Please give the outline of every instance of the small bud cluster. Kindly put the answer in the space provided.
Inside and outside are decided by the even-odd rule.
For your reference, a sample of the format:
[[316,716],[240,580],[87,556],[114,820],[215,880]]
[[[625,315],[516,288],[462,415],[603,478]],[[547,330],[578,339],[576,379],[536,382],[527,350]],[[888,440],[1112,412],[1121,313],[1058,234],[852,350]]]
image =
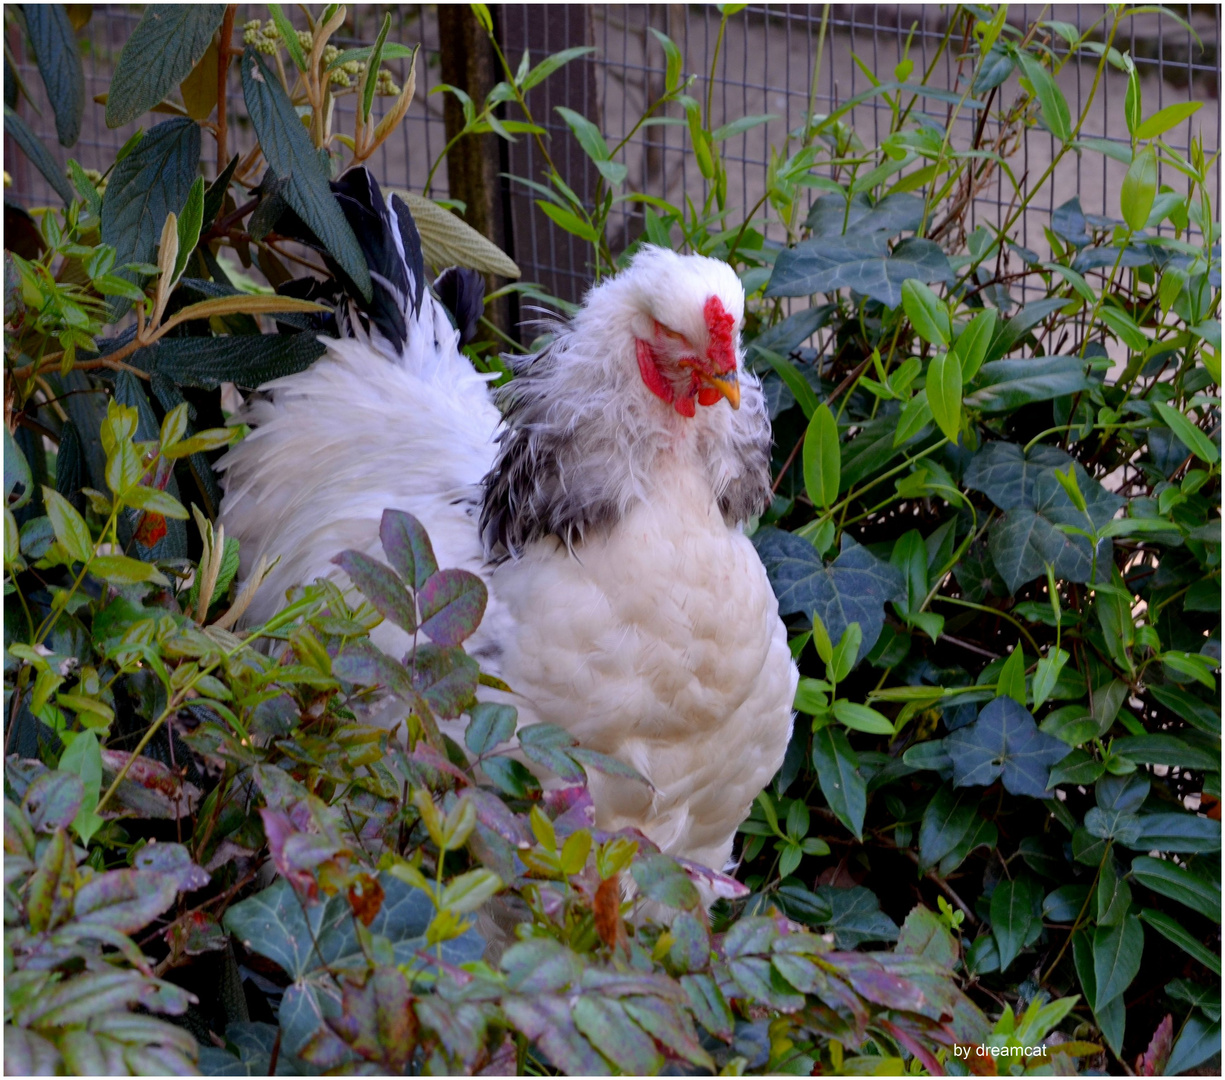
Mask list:
[[272,19],[262,24],[256,19],[243,24],[243,44],[254,46],[258,52],[268,55],[275,55],[280,39],[279,30]]

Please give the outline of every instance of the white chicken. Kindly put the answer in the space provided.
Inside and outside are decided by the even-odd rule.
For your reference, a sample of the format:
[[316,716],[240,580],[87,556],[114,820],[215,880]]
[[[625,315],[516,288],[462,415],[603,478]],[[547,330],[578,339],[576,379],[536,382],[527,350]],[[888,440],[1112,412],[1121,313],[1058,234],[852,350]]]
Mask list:
[[[739,338],[745,295],[731,267],[712,259],[644,247],[624,271],[593,288],[571,323],[555,325],[551,343],[534,356],[514,360],[515,378],[495,395],[463,355],[444,306],[425,288],[419,244],[409,211],[395,195],[385,203],[370,174],[355,168],[334,187],[367,255],[376,289],[373,303],[348,300],[337,313],[343,334],[310,369],[265,385],[240,416],[253,432],[225,457],[225,531],[240,539],[244,573],[263,555],[281,557],[249,611],[254,620],[272,615],[292,584],[341,573],[331,559],[347,547],[380,556],[378,529],[384,508],[408,510],[427,527],[440,564],[480,573],[490,592],[486,616],[467,650],[514,689],[521,724],[546,721],[568,729],[582,744],[632,765],[652,786],[593,773],[591,786],[600,828],[637,827],[664,851],[719,870],[729,862],[735,831],[782,762],[791,731],[796,673],[770,584],[742,524],[769,504],[771,432],[758,380],[744,370]],[[372,635],[383,650],[402,657],[411,644],[401,629],[386,621]]]

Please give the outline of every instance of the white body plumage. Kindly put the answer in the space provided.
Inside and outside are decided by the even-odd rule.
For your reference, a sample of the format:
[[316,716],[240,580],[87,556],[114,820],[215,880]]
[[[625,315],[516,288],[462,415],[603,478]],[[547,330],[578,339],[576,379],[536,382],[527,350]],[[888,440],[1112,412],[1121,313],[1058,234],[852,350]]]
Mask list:
[[[350,319],[352,339],[327,339],[327,354],[306,371],[269,384],[240,417],[255,430],[225,458],[225,528],[241,540],[244,572],[262,555],[282,557],[250,610],[254,620],[273,614],[290,585],[341,572],[330,560],[347,547],[379,557],[378,524],[384,508],[405,509],[426,525],[440,564],[479,572],[490,590],[486,617],[467,649],[513,689],[521,724],[543,721],[565,727],[586,746],[630,763],[653,787],[593,773],[591,785],[601,828],[638,827],[664,850],[720,870],[730,855],[736,828],[782,761],[790,734],[796,674],[768,579],[740,523],[768,490],[769,427],[757,382],[743,371],[737,341],[744,294],[730,268],[711,260],[649,249],[619,276],[594,289],[572,324],[559,328],[552,347],[519,368],[498,412],[485,382],[458,350],[456,332],[430,292],[406,307],[406,342],[398,343]],[[391,655],[403,655],[410,643],[398,628],[384,622],[372,636]],[[707,373],[694,350],[719,360]]]

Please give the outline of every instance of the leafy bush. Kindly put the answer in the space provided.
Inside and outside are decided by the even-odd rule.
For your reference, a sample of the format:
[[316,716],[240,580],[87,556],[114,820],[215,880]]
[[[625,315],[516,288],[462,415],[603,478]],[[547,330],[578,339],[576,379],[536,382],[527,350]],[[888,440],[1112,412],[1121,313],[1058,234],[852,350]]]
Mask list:
[[[779,596],[801,671],[796,732],[783,769],[745,824],[743,883],[658,854],[644,839],[595,830],[586,771],[628,771],[544,724],[516,731],[514,709],[475,702],[483,675],[462,648],[485,606],[480,582],[435,565],[427,536],[406,514],[383,518],[384,566],[350,552],[339,556],[363,598],[307,582],[267,624],[238,628],[262,571],[237,584],[238,545],[211,524],[220,498],[211,459],[242,432],[224,425],[221,383],[249,388],[314,361],[322,309],[290,282],[289,210],[323,240],[328,266],[362,287],[367,270],[327,181],[390,136],[412,98],[380,66],[413,53],[387,40],[344,53],[329,43],[346,16],[333,5],[299,33],[275,4],[232,57],[233,8],[193,5],[142,19],[120,58],[105,110],[116,126],[157,108],[177,114],[130,141],[104,178],[56,166],[7,98],[5,128],[64,200],[5,233],[6,1070],[227,1072],[536,1070],[657,1072],[668,1061],[738,1072],[980,1069],[957,1048],[1049,1046],[1046,1058],[1011,1057],[998,1068],[1072,1070],[1077,1059],[1151,1074],[1192,1069],[1219,1051],[1220,799],[1219,232],[1202,145],[1184,159],[1160,135],[1194,108],[1145,110],[1134,68],[1112,44],[1132,9],[1116,8],[1085,35],[1059,22],[1016,31],[994,10],[959,8],[940,49],[964,48],[964,80],[948,92],[907,59],[857,100],[882,96],[894,120],[880,147],[866,147],[846,121],[855,102],[807,121],[777,150],[760,204],[730,207],[721,143],[767,117],[714,128],[672,41],[656,34],[667,87],[640,120],[685,122],[707,191],[683,208],[629,189],[618,146],[578,113],[561,114],[602,179],[593,205],[584,205],[550,166],[532,182],[550,219],[590,242],[597,277],[624,259],[604,239],[613,206],[640,205],[644,240],[720,256],[738,267],[749,295],[748,362],[763,378],[774,418],[776,501],[752,534]],[[1047,259],[1013,241],[1014,227],[1070,153],[1107,153],[1127,163],[1117,219],[1086,214],[1075,199],[1050,216]],[[80,130],[84,108],[74,30],[63,8],[27,6],[21,17],[67,146]],[[1051,72],[1084,53],[1125,76],[1130,147],[1083,138]],[[542,139],[525,92],[583,51],[573,50],[511,70],[483,103],[465,100],[466,131]],[[508,273],[508,260],[439,205],[413,195],[428,259]],[[216,87],[234,59],[259,148],[230,158]],[[1008,156],[1035,124],[1055,137],[1055,160],[1035,182],[1017,181]],[[402,665],[368,641],[380,618],[419,625],[428,640]],[[968,227],[974,195],[1004,176],[1014,207],[997,227]],[[365,725],[371,701],[390,694],[409,715],[405,734]],[[953,121],[962,114],[999,116],[993,139],[962,147]],[[353,133],[333,130],[333,95],[353,92],[359,105]],[[621,898],[627,882],[671,920],[661,925]],[[216,179],[201,179],[201,129],[217,140]],[[533,762],[571,785],[542,793]],[[456,600],[438,611],[428,600],[445,577]],[[694,881],[722,897],[707,920]],[[1182,188],[1158,187],[1158,163]]]

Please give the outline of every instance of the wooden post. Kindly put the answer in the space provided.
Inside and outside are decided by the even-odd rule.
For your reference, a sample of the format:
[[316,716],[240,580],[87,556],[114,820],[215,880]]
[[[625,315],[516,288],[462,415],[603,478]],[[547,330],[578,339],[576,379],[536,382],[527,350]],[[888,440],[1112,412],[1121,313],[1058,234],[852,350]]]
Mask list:
[[[447,155],[449,197],[462,201],[466,206],[464,217],[467,223],[514,258],[512,235],[504,205],[503,182],[498,173],[504,171],[502,140],[493,134],[468,135],[456,142]],[[486,33],[466,4],[441,4],[437,7],[442,81],[465,90],[479,106],[502,75]],[[453,94],[444,95],[445,128],[448,142],[465,127],[462,106]],[[502,332],[514,335],[511,307],[504,298],[486,307],[486,315]],[[486,289],[491,292],[505,283],[494,275],[486,275]]]

